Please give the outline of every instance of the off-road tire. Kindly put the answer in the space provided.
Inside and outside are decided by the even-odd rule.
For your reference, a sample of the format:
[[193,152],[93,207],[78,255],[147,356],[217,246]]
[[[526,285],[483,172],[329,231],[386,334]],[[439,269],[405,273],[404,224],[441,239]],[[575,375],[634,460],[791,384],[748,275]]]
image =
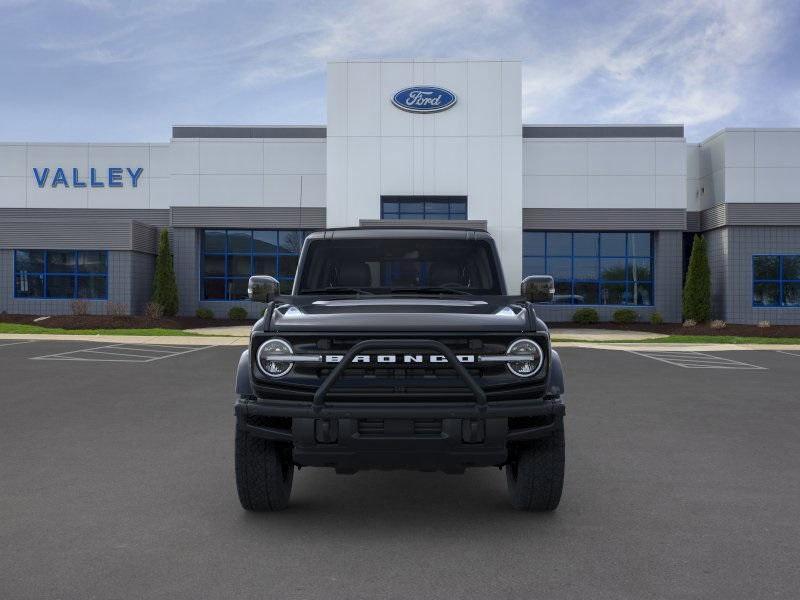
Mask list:
[[564,429],[559,429],[551,436],[516,445],[512,450],[509,463],[506,467],[507,486],[512,504],[516,509],[530,511],[551,511],[556,509],[560,501],[563,485],[565,461]]
[[235,469],[238,497],[243,508],[250,511],[275,511],[287,508],[292,488],[294,469],[290,447],[286,444],[277,443],[254,436],[244,431],[236,429]]

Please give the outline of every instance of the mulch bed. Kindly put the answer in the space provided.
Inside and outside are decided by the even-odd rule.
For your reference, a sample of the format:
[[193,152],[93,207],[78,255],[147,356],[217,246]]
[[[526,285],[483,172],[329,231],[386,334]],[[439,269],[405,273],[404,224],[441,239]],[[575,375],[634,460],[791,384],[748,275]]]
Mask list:
[[628,324],[601,323],[586,325],[569,322],[547,322],[550,328],[556,330],[560,328],[581,329],[591,330],[598,329],[629,331],[642,331],[674,335],[682,335],[701,336],[710,335],[751,337],[751,336],[777,338],[790,337],[800,337],[800,325],[773,325],[767,328],[761,328],[755,325],[727,324],[725,328],[719,329],[713,329],[707,324],[699,324],[693,327],[684,327],[678,323],[668,323],[657,325],[645,322],[640,322]]
[[210,327],[251,325],[254,320],[204,319],[193,317],[164,317],[156,319],[136,315],[126,316],[94,315],[79,316],[71,315],[54,315],[43,321],[35,322],[37,315],[0,314],[0,322],[9,323],[34,325],[51,328],[59,328],[75,330],[86,329],[113,329],[144,328],[184,329]]

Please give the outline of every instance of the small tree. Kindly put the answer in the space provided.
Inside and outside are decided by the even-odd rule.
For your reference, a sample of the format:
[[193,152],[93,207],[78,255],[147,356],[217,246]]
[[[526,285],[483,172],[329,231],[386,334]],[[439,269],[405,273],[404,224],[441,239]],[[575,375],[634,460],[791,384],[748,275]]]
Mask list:
[[711,311],[710,292],[710,270],[707,256],[705,239],[701,236],[695,234],[683,294],[683,309],[684,317],[698,322],[703,322],[709,320]]
[[163,314],[167,316],[175,316],[178,311],[178,292],[173,263],[173,256],[171,250],[168,231],[164,229],[161,233],[156,261],[152,301],[162,307]]

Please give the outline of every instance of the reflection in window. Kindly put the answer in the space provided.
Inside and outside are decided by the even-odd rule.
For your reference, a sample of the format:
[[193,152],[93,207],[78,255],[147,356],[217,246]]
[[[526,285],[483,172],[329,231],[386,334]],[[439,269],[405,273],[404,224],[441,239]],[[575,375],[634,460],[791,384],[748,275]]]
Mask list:
[[14,296],[18,298],[83,299],[107,299],[108,251],[87,250],[14,250]]
[[282,293],[290,293],[297,266],[298,256],[307,232],[300,230],[220,230],[203,230],[202,235],[201,296],[203,300],[215,300],[226,301],[243,300],[247,298],[247,285],[249,277],[256,274],[273,276],[280,281]]
[[764,307],[800,307],[800,255],[753,255],[753,306]]
[[467,220],[467,202],[466,197],[436,196],[382,196],[381,201],[381,219],[400,220]]
[[554,277],[556,290],[554,302],[565,304],[653,305],[653,263],[652,234],[648,232],[569,232],[525,231],[523,241],[523,275],[549,274]]

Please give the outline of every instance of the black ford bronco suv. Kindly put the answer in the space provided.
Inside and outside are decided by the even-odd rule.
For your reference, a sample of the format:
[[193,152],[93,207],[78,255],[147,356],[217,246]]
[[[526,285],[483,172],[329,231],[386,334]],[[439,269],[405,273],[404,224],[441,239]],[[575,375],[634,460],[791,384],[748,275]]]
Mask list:
[[250,299],[268,303],[262,318],[253,326],[249,347],[241,356],[236,376],[236,479],[240,503],[247,510],[280,510],[288,505],[295,467],[331,467],[345,474],[368,468],[435,470],[460,473],[467,467],[490,466],[505,468],[512,505],[523,510],[550,511],[559,504],[564,474],[563,373],[558,354],[552,349],[548,329],[536,315],[533,302],[548,301],[554,293],[552,277],[527,277],[522,283],[520,296],[508,296],[494,240],[486,232],[475,230],[377,227],[329,230],[310,234],[304,242],[291,295],[279,296],[279,282],[268,276],[253,276],[248,284]]

